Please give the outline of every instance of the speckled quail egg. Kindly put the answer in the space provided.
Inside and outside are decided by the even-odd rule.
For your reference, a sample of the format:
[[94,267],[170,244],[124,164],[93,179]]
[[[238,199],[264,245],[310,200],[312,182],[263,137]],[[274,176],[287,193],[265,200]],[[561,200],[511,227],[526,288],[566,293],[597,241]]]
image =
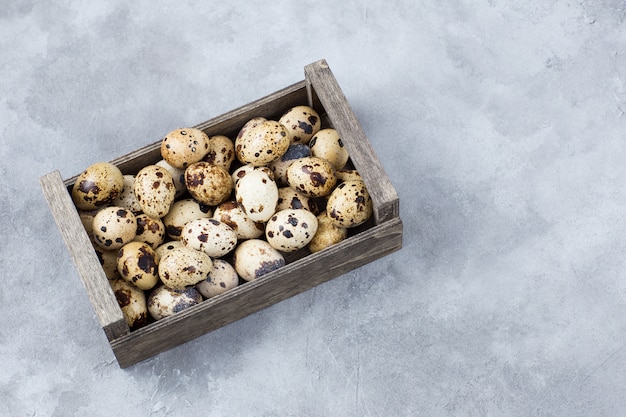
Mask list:
[[306,247],[313,238],[317,231],[318,225],[317,219],[315,215],[309,211],[304,209],[287,209],[276,212],[266,224],[265,235],[268,243],[274,248],[282,252],[292,252]]
[[278,188],[275,182],[265,173],[259,170],[253,170],[238,180],[235,189],[235,196],[237,203],[241,205],[247,217],[256,222],[265,222],[274,214],[276,205],[278,200]]
[[199,291],[193,287],[178,290],[170,288],[164,285],[162,285],[152,290],[148,298],[148,310],[151,316],[157,321],[175,314],[202,302],[203,298]]
[[321,126],[321,120],[318,113],[312,108],[308,106],[303,105],[293,107],[288,110],[279,118],[279,122],[285,126],[289,132],[292,143],[300,143],[307,144],[314,134],[320,130]]
[[182,128],[174,130],[167,134],[162,141],[160,150],[162,158],[175,168],[185,168],[190,164],[200,161],[206,155],[209,146],[208,144],[209,138],[202,130],[195,128]]
[[213,267],[212,259],[204,252],[186,246],[182,246],[168,251],[160,261],[158,267],[158,275],[162,282],[167,286],[174,289],[183,289],[204,280],[211,271]]
[[235,159],[235,150],[233,141],[225,135],[216,135],[209,137],[208,151],[203,160],[212,164],[220,166],[229,171],[232,163]]
[[260,277],[285,265],[285,260],[282,254],[271,246],[267,241],[259,239],[250,239],[240,243],[235,250],[233,257],[233,264],[236,271],[241,278],[247,281],[251,281]]
[[328,198],[326,209],[329,217],[334,225],[341,227],[354,227],[362,224],[369,219],[373,211],[372,201],[365,184],[361,181],[348,180],[343,182],[336,187]]
[[242,135],[237,137],[235,141],[235,153],[238,160],[244,164],[251,164],[255,166],[263,166],[281,157],[288,149],[290,142],[289,132],[281,123],[271,120],[267,120],[249,128]]
[[138,329],[148,324],[148,317],[147,300],[144,291],[138,288],[132,284],[122,279],[117,279],[110,281],[110,283],[118,303],[121,309],[125,319],[131,331]]
[[237,234],[230,226],[213,218],[202,218],[186,223],[181,234],[181,241],[183,245],[203,252],[212,257],[220,257],[225,255],[237,246]]
[[90,210],[111,204],[123,190],[124,186],[124,180],[122,172],[113,164],[106,162],[98,162],[91,165],[79,175],[75,183],[72,188],[71,195],[73,202],[78,209],[85,210]]
[[281,187],[278,191],[278,202],[276,207],[276,211],[287,209],[305,209],[310,211],[316,215],[319,213],[319,207],[315,199],[298,192],[290,187]]
[[110,206],[102,209],[93,217],[92,228],[94,242],[103,249],[110,250],[118,249],[135,238],[137,228],[136,217],[133,213],[126,209],[121,207]]
[[291,144],[286,153],[276,160],[270,163],[268,166],[274,173],[274,180],[280,185],[288,185],[287,174],[287,170],[293,161],[305,157],[311,156],[311,150],[307,145],[301,144]]
[[223,203],[219,206],[215,208],[213,218],[230,226],[236,233],[238,240],[244,240],[257,238],[263,235],[264,231],[264,223],[260,222],[255,222],[248,218],[240,205],[235,201],[231,200]]
[[317,232],[311,241],[308,246],[309,250],[314,253],[331,246],[344,240],[347,238],[348,232],[347,228],[335,226],[327,214],[326,210],[317,216],[318,224]]
[[273,171],[268,167],[265,166],[257,167],[250,164],[246,164],[236,169],[232,172],[231,177],[235,186],[236,186],[237,182],[242,178],[248,173],[255,170],[259,170],[267,174],[270,179],[275,180]]
[[147,290],[152,288],[158,283],[158,266],[155,251],[146,243],[133,241],[123,246],[118,252],[117,269],[123,279],[131,283],[142,290]]
[[336,130],[331,128],[321,130],[315,134],[309,143],[312,155],[329,161],[333,166],[335,170],[343,168],[346,164],[349,158],[349,154]]
[[167,235],[172,239],[179,240],[184,226],[188,221],[204,218],[208,218],[212,217],[213,213],[211,206],[199,202],[192,198],[186,198],[173,203],[167,215],[163,217],[163,223],[164,223]]
[[236,137],[235,138],[235,142],[247,133],[248,130],[261,123],[266,121],[268,120],[264,117],[258,116],[250,119],[245,123],[239,131]]
[[124,182],[124,186],[122,192],[118,194],[117,198],[113,200],[112,205],[117,206],[123,207],[131,211],[135,214],[141,213],[141,208],[134,193],[134,183],[135,179],[134,175],[123,175]]
[[154,250],[163,243],[165,236],[165,227],[161,219],[151,217],[143,213],[136,215],[137,229],[134,240],[149,244]]
[[176,190],[175,194],[175,198],[179,198],[187,191],[186,186],[184,180],[185,169],[179,168],[174,167],[166,161],[162,159],[155,163],[155,165],[162,167],[169,171],[173,179],[175,188]]
[[157,265],[163,257],[170,251],[178,247],[184,246],[180,240],[172,240],[174,241],[165,242],[155,249],[156,258],[157,260]]
[[329,195],[335,186],[337,181],[334,169],[330,163],[323,159],[312,156],[298,159],[291,164],[287,171],[288,184],[297,191],[312,197],[320,197]]
[[339,169],[341,170],[336,170],[335,173],[337,177],[337,181],[340,182],[351,180],[357,180],[362,181],[362,177],[356,169]]
[[202,203],[212,206],[218,205],[230,197],[233,187],[233,181],[228,171],[222,167],[214,165],[204,161],[201,161],[188,166],[185,172],[185,183],[189,192],[193,198]]
[[167,214],[175,198],[176,191],[173,178],[169,171],[165,168],[155,165],[148,165],[141,169],[135,176],[134,192],[142,212],[151,217],[156,218],[161,218]]
[[94,244],[94,248],[100,264],[105,274],[109,280],[120,278],[119,272],[117,270],[117,258],[118,250],[105,250],[101,248]]
[[94,237],[93,236],[93,220],[95,216],[101,209],[99,207],[98,209],[88,210],[77,210],[79,217],[84,228],[90,238]]
[[239,278],[233,266],[224,260],[218,259],[213,260],[213,269],[205,280],[201,281],[196,284],[196,289],[206,298],[210,298],[218,295],[238,286],[239,282]]

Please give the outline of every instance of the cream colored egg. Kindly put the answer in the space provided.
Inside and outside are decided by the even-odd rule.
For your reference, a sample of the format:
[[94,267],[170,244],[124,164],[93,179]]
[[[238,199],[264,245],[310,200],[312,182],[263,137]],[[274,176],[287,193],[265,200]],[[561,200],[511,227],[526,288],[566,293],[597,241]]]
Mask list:
[[321,128],[321,120],[318,113],[312,108],[308,106],[302,105],[293,107],[288,110],[279,118],[279,122],[286,127],[290,135],[292,143],[300,143],[307,144],[310,140]]
[[337,181],[340,182],[351,180],[357,180],[362,181],[362,177],[356,169],[339,169],[341,170],[336,170],[335,173],[337,177]]
[[94,242],[100,247],[106,250],[114,250],[118,249],[135,238],[137,229],[136,216],[126,208],[111,206],[102,209],[93,217],[92,228]]
[[268,242],[258,239],[252,239],[241,242],[237,247],[233,256],[233,264],[236,271],[241,278],[247,281],[252,281],[268,273],[278,269],[285,265],[285,260],[282,254],[271,246]]
[[336,130],[331,128],[322,129],[313,136],[309,143],[312,155],[326,160],[330,162],[335,170],[342,169],[346,164],[349,158],[349,154]]
[[117,270],[117,258],[118,250],[105,250],[94,244],[94,248],[100,264],[105,274],[109,280],[120,278],[119,272]]
[[111,205],[123,207],[129,210],[135,214],[141,213],[141,208],[134,193],[134,185],[135,179],[134,175],[124,175],[124,186],[122,192],[118,196]]
[[347,228],[335,226],[327,215],[326,210],[317,216],[318,224],[317,232],[311,241],[308,246],[309,250],[313,253],[317,252],[342,241],[346,239],[348,235],[348,231]]
[[264,223],[260,222],[255,222],[248,218],[243,209],[237,202],[232,200],[221,204],[220,206],[216,207],[213,218],[230,226],[236,233],[238,240],[244,240],[257,238],[263,235],[264,231]]
[[332,191],[336,184],[337,179],[332,166],[329,162],[323,159],[312,156],[298,159],[291,164],[287,171],[288,184],[297,191],[311,197],[321,197],[329,195]]
[[148,165],[140,170],[135,177],[134,189],[135,195],[143,213],[154,218],[161,218],[167,214],[175,198],[176,190],[172,176],[168,170],[160,166],[154,165]]
[[315,199],[305,195],[297,191],[290,187],[281,187],[278,191],[279,196],[276,211],[287,209],[305,209],[310,211],[316,215],[319,213],[319,207]]
[[125,319],[131,331],[141,328],[148,324],[148,315],[147,300],[144,291],[138,288],[132,284],[122,279],[117,279],[110,281],[110,283],[118,303],[121,309]]
[[236,169],[232,172],[231,177],[235,186],[236,186],[237,182],[242,178],[248,173],[252,171],[259,170],[265,173],[270,179],[275,180],[273,171],[268,167],[265,166],[257,167],[250,164],[246,164]]
[[307,145],[295,143],[290,145],[286,153],[276,160],[270,163],[268,166],[272,171],[274,175],[274,180],[280,185],[288,185],[287,174],[287,170],[293,161],[305,157],[311,156],[311,150]]
[[238,180],[235,189],[235,197],[238,204],[240,204],[248,218],[255,222],[265,222],[274,214],[278,199],[278,188],[275,182],[265,173],[259,170],[253,170]]
[[157,321],[173,315],[198,304],[203,301],[202,295],[196,288],[192,287],[178,290],[170,288],[164,285],[162,285],[152,290],[148,298],[148,310],[151,316]]
[[147,290],[152,288],[158,283],[158,273],[157,269],[158,265],[156,255],[153,249],[147,243],[133,241],[123,246],[118,252],[117,269],[123,279],[131,283],[142,290]]
[[212,257],[220,257],[225,255],[237,246],[237,234],[230,226],[213,218],[202,218],[186,223],[181,234],[181,241],[183,245],[205,253]]
[[192,198],[188,198],[174,202],[168,213],[163,219],[167,235],[172,239],[179,241],[184,225],[190,221],[202,218],[208,218],[212,217],[213,213],[211,206],[199,202]]
[[160,261],[158,267],[158,273],[159,277],[164,284],[170,288],[177,289],[183,289],[187,287],[192,286],[206,278],[208,274],[212,271],[213,265],[211,258],[204,252],[185,246],[181,246],[167,252],[165,256]]
[[195,128],[182,128],[171,131],[162,141],[160,150],[162,158],[174,167],[184,169],[191,164],[200,161],[206,154],[208,150],[208,144],[209,138],[202,130]]
[[272,216],[266,224],[265,234],[267,241],[273,248],[283,252],[292,252],[306,247],[313,238],[318,229],[317,219],[315,215],[309,211],[304,209],[286,209],[277,212]]
[[161,219],[151,217],[143,213],[136,216],[137,230],[134,240],[149,244],[154,249],[155,249],[162,244],[165,238],[165,226]]
[[180,197],[187,191],[185,186],[184,179],[185,169],[179,168],[174,167],[166,161],[162,159],[158,161],[155,165],[162,167],[169,171],[173,179],[175,188],[176,190],[175,195],[175,199]]
[[183,246],[181,241],[179,240],[171,240],[173,241],[166,242],[162,244],[158,247],[155,250],[156,257],[157,261],[157,265],[163,257],[170,251],[178,247],[179,247]]
[[235,149],[233,141],[225,135],[215,135],[210,137],[209,136],[208,151],[203,160],[214,165],[220,166],[228,171],[229,171],[232,163],[235,159]]
[[237,137],[235,141],[235,154],[238,160],[244,164],[251,164],[255,166],[263,166],[281,157],[288,149],[290,142],[289,132],[281,123],[271,120],[266,120],[247,129],[243,135]]
[[214,297],[238,286],[239,282],[239,278],[233,266],[224,260],[218,259],[213,261],[213,269],[206,279],[196,284],[196,289],[206,298]]
[[112,204],[112,203],[122,191],[124,187],[124,180],[122,172],[113,164],[106,162],[98,162],[91,165],[79,175],[76,181],[72,187],[71,196],[74,203],[77,208],[83,210],[91,210]]
[[211,206],[215,206],[225,201],[230,197],[233,187],[233,181],[228,171],[222,167],[214,165],[204,161],[201,161],[196,163],[189,165],[185,172],[185,183],[189,192],[193,198],[202,203]]
[[372,200],[366,187],[362,181],[356,181],[351,180],[345,181],[338,185],[329,197],[327,203],[326,210],[330,219],[335,226],[348,228],[357,226],[364,223],[371,217],[373,210]]

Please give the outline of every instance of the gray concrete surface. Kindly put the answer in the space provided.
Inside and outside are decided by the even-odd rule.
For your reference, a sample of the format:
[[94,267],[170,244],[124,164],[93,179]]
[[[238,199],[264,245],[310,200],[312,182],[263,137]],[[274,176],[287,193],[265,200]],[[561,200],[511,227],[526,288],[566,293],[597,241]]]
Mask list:
[[[0,416],[626,416],[626,50],[624,1],[386,1],[162,2],[88,2],[70,1],[5,1],[0,10],[0,275]],[[109,160],[154,141],[172,128],[198,123],[304,78],[302,66],[321,58],[328,61],[400,195],[405,231],[404,250],[123,371],[118,368],[39,189],[38,177],[58,168],[66,178],[98,160]]]

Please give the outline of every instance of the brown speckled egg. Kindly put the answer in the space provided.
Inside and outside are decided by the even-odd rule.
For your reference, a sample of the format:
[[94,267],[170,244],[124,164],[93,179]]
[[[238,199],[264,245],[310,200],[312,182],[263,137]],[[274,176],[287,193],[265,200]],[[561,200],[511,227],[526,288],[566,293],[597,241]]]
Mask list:
[[230,226],[213,218],[202,218],[186,223],[181,234],[181,241],[183,245],[203,252],[212,257],[220,257],[225,255],[231,251],[237,245],[237,234]]
[[196,288],[192,287],[178,290],[162,285],[152,290],[148,298],[148,310],[151,316],[157,321],[175,314],[200,303],[203,301],[202,295]]
[[170,251],[178,247],[179,247],[183,246],[181,241],[179,240],[172,240],[174,241],[165,242],[155,249],[156,258],[157,260],[157,265],[163,257]]
[[138,288],[132,284],[122,279],[117,279],[110,281],[110,283],[118,303],[123,313],[125,319],[131,331],[138,329],[148,324],[148,317],[147,300],[144,291]]
[[275,180],[273,171],[268,167],[265,166],[257,167],[250,164],[246,164],[234,170],[231,176],[234,184],[236,185],[238,181],[242,178],[248,173],[255,170],[259,170],[267,174],[270,179]]
[[165,256],[160,261],[158,267],[158,275],[162,282],[167,286],[174,289],[183,289],[204,280],[211,271],[213,267],[212,259],[204,252],[185,246],[181,246],[167,252]]
[[213,218],[228,225],[236,232],[238,240],[244,240],[257,238],[263,235],[264,231],[264,223],[260,222],[255,222],[247,217],[242,207],[235,201],[231,200],[223,203],[214,210]]
[[318,224],[317,232],[311,241],[308,246],[310,251],[314,253],[340,242],[346,239],[348,234],[346,228],[336,226],[327,215],[326,210],[317,216]]
[[339,169],[341,170],[336,170],[335,173],[337,177],[338,182],[348,181],[349,180],[355,180],[362,181],[362,177],[356,169]]
[[202,130],[194,128],[182,128],[171,131],[162,141],[160,150],[162,158],[174,167],[184,169],[190,164],[200,161],[206,155],[209,146],[208,144],[209,138]]
[[232,163],[235,159],[235,150],[233,141],[225,135],[216,135],[209,137],[208,151],[203,160],[212,164],[220,166],[229,171]]
[[274,180],[280,185],[288,185],[287,174],[287,170],[293,161],[305,157],[311,156],[311,150],[307,145],[301,144],[291,144],[286,153],[276,160],[270,163],[268,166],[272,171],[274,175]]
[[368,220],[372,214],[373,210],[372,201],[365,185],[362,181],[351,181],[345,181],[338,185],[329,197],[327,203],[326,209],[329,217],[335,226],[348,228],[357,226]]
[[165,236],[165,227],[161,219],[151,217],[142,213],[136,216],[137,226],[137,232],[134,240],[149,244],[154,250],[163,243]]
[[163,159],[158,161],[155,165],[162,167],[169,171],[173,179],[175,188],[176,189],[175,198],[179,198],[187,191],[186,186],[184,182],[184,178],[185,170],[181,168],[177,168],[172,166]]
[[118,250],[105,250],[97,246],[94,246],[95,251],[99,262],[103,269],[106,275],[109,280],[120,278],[119,272],[117,270],[117,258]]
[[102,209],[97,213],[92,222],[92,228],[94,241],[97,245],[106,250],[111,250],[118,249],[135,238],[137,228],[136,217],[133,213],[126,209],[121,207],[110,206]]
[[288,110],[279,118],[279,122],[285,126],[289,132],[292,143],[300,143],[307,144],[310,140],[321,128],[321,120],[317,112],[312,107],[302,105],[293,107]]
[[329,161],[333,166],[335,170],[343,168],[346,164],[349,158],[349,154],[336,130],[331,128],[321,130],[315,134],[309,143],[310,150],[312,155]]
[[241,278],[247,281],[251,281],[260,277],[285,265],[285,260],[282,254],[271,246],[268,242],[258,239],[251,239],[241,242],[237,247],[233,256],[233,262],[235,270]]
[[229,198],[233,188],[233,181],[228,171],[222,167],[214,165],[204,161],[200,161],[187,167],[185,174],[185,183],[189,192],[193,198],[202,203],[210,206],[214,206],[218,205]]
[[154,218],[161,218],[167,214],[175,198],[176,190],[172,176],[168,170],[160,166],[154,165],[148,165],[140,170],[135,177],[134,189],[135,195],[143,213]]
[[248,130],[261,123],[266,121],[268,120],[264,117],[258,116],[259,117],[254,117],[248,120],[242,127],[235,138],[235,142],[242,139],[240,138],[247,134]]
[[263,166],[281,157],[288,149],[290,142],[289,132],[281,123],[271,120],[267,120],[247,129],[243,135],[237,137],[235,141],[235,153],[238,160],[244,164],[251,164],[255,166]]
[[318,229],[317,219],[315,215],[309,211],[304,209],[287,209],[276,212],[269,220],[266,225],[265,234],[268,243],[274,248],[282,252],[292,252],[303,248],[308,245],[313,238]]
[[133,241],[123,246],[118,252],[117,268],[122,278],[143,290],[147,290],[153,288],[158,282],[157,262],[156,255],[153,249],[147,243]]
[[238,286],[239,278],[233,266],[224,260],[218,259],[213,261],[213,269],[206,279],[196,284],[196,289],[206,298],[210,298],[218,295]]
[[134,175],[124,175],[124,186],[122,192],[118,196],[111,205],[123,207],[131,211],[135,214],[141,213],[141,208],[134,193],[134,185],[135,179]]
[[265,173],[259,170],[253,170],[240,179],[237,183],[235,189],[235,195],[237,203],[240,204],[248,218],[255,222],[266,222],[274,213],[278,198],[278,188],[275,182]]
[[91,210],[100,207],[112,204],[113,200],[121,193],[124,187],[124,180],[122,172],[113,164],[106,162],[98,162],[91,165],[79,175],[72,189],[71,195],[74,203],[77,208],[83,210]]
[[319,213],[319,208],[316,200],[297,191],[290,187],[281,187],[278,191],[279,196],[276,211],[287,209],[305,209],[310,211],[316,215]]
[[287,171],[288,184],[297,191],[311,197],[320,197],[329,195],[335,186],[337,180],[332,165],[326,160],[312,156],[298,159],[291,164]]
[[211,218],[213,213],[211,206],[199,202],[192,198],[188,198],[174,202],[168,213],[163,219],[167,235],[172,239],[179,240],[184,226],[188,221],[204,218]]

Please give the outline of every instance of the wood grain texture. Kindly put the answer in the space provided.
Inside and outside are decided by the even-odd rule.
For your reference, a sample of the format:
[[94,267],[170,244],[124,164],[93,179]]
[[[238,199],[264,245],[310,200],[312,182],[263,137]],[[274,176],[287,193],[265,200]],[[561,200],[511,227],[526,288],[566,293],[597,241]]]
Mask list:
[[59,172],[55,171],[40,178],[40,184],[55,221],[77,270],[79,276],[100,323],[108,339],[112,340],[130,332],[127,324],[106,276],[99,262],[96,254],[80,219],[77,211],[63,181]]
[[221,327],[320,284],[397,250],[402,247],[402,221],[396,218],[367,230],[327,249],[308,256],[285,266],[254,281],[246,283],[227,292],[174,315],[112,341],[111,345],[121,367],[126,367],[206,333]]
[[309,99],[316,97],[324,108],[328,117],[339,134],[350,155],[352,161],[363,178],[374,203],[374,216],[377,224],[381,223],[399,216],[399,199],[396,191],[390,181],[374,151],[357,118],[350,106],[330,68],[324,59],[305,66],[305,75],[309,90],[308,95]]

